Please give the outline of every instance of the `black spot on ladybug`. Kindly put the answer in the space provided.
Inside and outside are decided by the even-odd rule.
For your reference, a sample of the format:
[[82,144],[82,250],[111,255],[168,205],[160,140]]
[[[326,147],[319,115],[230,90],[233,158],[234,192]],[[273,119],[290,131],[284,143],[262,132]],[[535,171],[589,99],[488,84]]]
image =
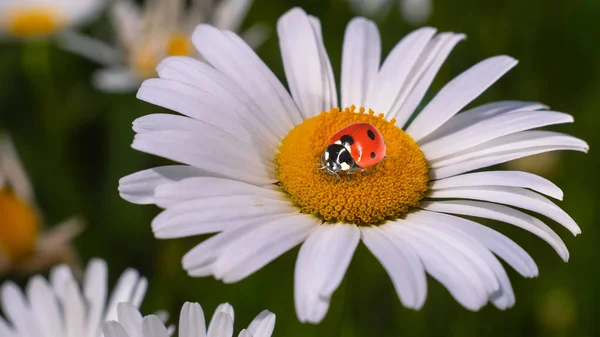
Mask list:
[[375,140],[375,135],[373,131],[372,130],[368,130],[367,133],[368,137],[372,140]]
[[372,157],[370,158],[375,158],[376,157],[376,153],[375,152],[371,152],[370,156]]
[[352,145],[354,142],[354,140],[352,136],[348,135],[343,135],[340,139],[341,143],[343,144]]

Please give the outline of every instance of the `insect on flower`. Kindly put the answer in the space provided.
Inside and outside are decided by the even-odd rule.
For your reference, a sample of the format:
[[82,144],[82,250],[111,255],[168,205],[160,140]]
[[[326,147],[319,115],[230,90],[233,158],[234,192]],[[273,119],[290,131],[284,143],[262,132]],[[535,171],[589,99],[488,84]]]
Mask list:
[[382,134],[372,125],[368,123],[356,123],[345,127],[333,135],[321,157],[321,169],[325,170],[327,173],[338,176],[338,171],[346,171],[349,177],[359,169],[366,175],[364,168],[372,166],[380,162],[386,156],[386,145]]

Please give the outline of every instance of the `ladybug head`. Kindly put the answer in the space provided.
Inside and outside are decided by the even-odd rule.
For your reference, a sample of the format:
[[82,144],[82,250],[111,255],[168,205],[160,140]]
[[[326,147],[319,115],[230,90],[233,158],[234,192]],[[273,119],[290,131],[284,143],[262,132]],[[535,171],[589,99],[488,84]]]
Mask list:
[[355,163],[347,148],[340,144],[330,144],[325,150],[321,157],[321,161],[322,167],[327,173],[334,175],[341,171],[346,171],[356,167]]

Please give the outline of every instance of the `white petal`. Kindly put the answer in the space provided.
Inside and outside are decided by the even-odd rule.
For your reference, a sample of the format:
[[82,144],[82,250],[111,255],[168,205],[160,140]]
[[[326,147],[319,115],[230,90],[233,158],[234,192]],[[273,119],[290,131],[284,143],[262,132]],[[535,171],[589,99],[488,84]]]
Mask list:
[[103,325],[102,327],[102,331],[105,337],[133,337],[128,335],[124,328],[123,328],[119,322],[113,321],[106,321]]
[[403,305],[409,308],[420,309],[424,304],[427,294],[427,284],[424,267],[415,251],[400,237],[396,237],[390,234],[386,233],[386,229],[390,225],[386,224],[378,227],[361,227],[362,240],[372,253],[380,262],[389,275],[394,285],[396,291]]
[[[46,280],[42,277],[38,275],[33,277],[29,282],[27,288],[27,296],[30,302],[32,312],[38,320],[40,325],[40,331],[44,331],[46,336],[65,336],[62,324],[62,313],[56,298],[53,293],[52,289]],[[1,331],[0,332],[0,336],[5,336]]]
[[538,268],[533,260],[526,251],[507,237],[500,233],[490,228],[466,219],[450,215],[426,211],[422,211],[414,214],[420,219],[416,221],[422,221],[428,218],[428,221],[433,221],[437,223],[446,223],[458,228],[474,237],[482,244],[501,258],[524,277],[534,277],[538,275]]
[[458,245],[464,245],[465,249],[478,257],[485,265],[485,269],[489,268],[493,273],[499,284],[499,289],[489,294],[489,298],[498,308],[503,309],[514,306],[515,298],[513,290],[505,270],[501,263],[498,260],[489,250],[486,246],[482,245],[478,240],[467,232],[461,230],[444,221],[434,221],[436,220],[420,224],[434,230],[440,235],[444,236],[448,239],[456,240]]
[[344,37],[342,57],[341,86],[341,109],[355,105],[361,108],[365,106],[367,94],[372,83],[376,77],[380,66],[381,50],[381,40],[377,26],[372,21],[362,18],[354,18],[347,25]]
[[254,337],[248,330],[244,329],[242,329],[238,335],[238,337]]
[[400,9],[404,21],[413,25],[419,25],[426,21],[429,17],[432,11],[432,0],[401,0],[400,3],[401,4]]
[[560,200],[563,198],[563,193],[560,188],[548,180],[544,178],[530,173],[518,171],[487,171],[483,172],[469,173],[433,181],[429,187],[432,190],[442,190],[448,188],[478,186],[506,186],[528,188],[538,192]]
[[0,180],[6,180],[10,185],[17,196],[28,203],[33,205],[35,197],[31,183],[24,169],[21,161],[11,138],[6,134],[0,134]]
[[209,324],[209,330],[211,325],[215,322],[215,317],[220,313],[224,313],[228,315],[233,320],[235,320],[235,313],[232,305],[228,303],[221,303],[216,308],[210,323]]
[[76,281],[72,279],[65,284],[65,297],[62,298],[63,312],[65,319],[65,337],[82,337],[86,332],[85,318],[86,313],[85,312],[86,308],[84,299]]
[[439,228],[439,219],[428,219],[422,215],[426,211],[423,211],[407,216],[407,220],[414,223],[410,226],[417,226],[422,233],[427,236],[437,245],[443,250],[450,250],[456,252],[465,258],[464,262],[471,265],[464,270],[474,273],[473,280],[477,280],[486,292],[488,297],[501,289],[500,283],[493,269],[483,255],[485,253],[489,254],[488,250],[477,245],[466,244],[453,233],[443,228]]
[[379,72],[370,88],[366,101],[366,106],[372,109],[377,113],[389,114],[395,102],[400,94],[413,67],[414,67],[423,51],[436,32],[435,28],[425,27],[414,31],[409,34],[396,44],[383,63]]
[[560,237],[548,226],[538,219],[525,213],[509,207],[497,204],[466,200],[454,200],[452,201],[439,201],[423,203],[420,207],[427,210],[438,212],[448,213],[492,219],[514,225],[530,232],[547,242],[559,255],[565,262],[569,259],[569,253],[567,247]]
[[440,68],[456,45],[465,38],[465,35],[452,33],[441,33],[433,38],[427,45],[419,59],[411,71],[395,103],[389,112],[388,119],[396,118],[398,126],[403,127],[421,103],[427,91],[431,85]]
[[233,33],[222,32],[213,27],[206,25],[199,25],[193,35],[192,40],[197,49],[210,64],[244,89],[247,94],[260,108],[266,118],[272,121],[271,126],[279,131],[278,138],[282,139],[292,127],[302,121],[301,115],[289,94],[274,74],[246,44]]
[[471,125],[459,131],[444,137],[438,138],[430,142],[421,144],[420,147],[428,160],[434,160],[478,145],[497,138],[522,131],[554,124],[573,123],[573,117],[567,114],[550,111],[528,111],[526,112],[503,114],[493,117]]
[[454,133],[478,123],[503,114],[509,114],[519,112],[535,111],[537,110],[548,109],[548,106],[538,102],[510,101],[499,101],[481,105],[457,114],[433,132],[419,141],[419,144],[425,144],[436,139],[441,138]]
[[264,217],[279,214],[295,214],[299,210],[288,201],[270,199],[256,196],[226,196],[187,201],[176,205],[164,211],[155,218],[152,223],[152,228],[156,237],[165,238],[184,237],[221,231],[233,226],[252,222]]
[[127,269],[122,273],[113,290],[107,307],[105,319],[108,320],[113,320],[117,319],[117,310],[118,304],[123,302],[128,303],[132,303],[132,299],[141,278],[138,272],[133,269]]
[[[12,330],[4,319],[0,315],[0,336],[7,337],[23,337],[25,336],[17,335],[16,332]],[[56,335],[59,336],[61,335]]]
[[418,226],[411,226],[409,222],[404,220],[391,223],[386,231],[404,239],[407,244],[418,254],[427,272],[435,279],[444,285],[456,300],[466,308],[476,311],[486,304],[488,296],[471,263],[466,260],[464,256],[457,252],[446,244],[438,242],[436,238],[423,232]]
[[309,16],[310,23],[318,43],[320,60],[323,71],[324,97],[325,106],[338,107],[337,89],[332,66],[324,44],[320,20],[314,16]]
[[389,0],[348,0],[353,9],[363,15],[371,16],[382,12],[386,12],[386,7],[388,10],[394,2]]
[[156,204],[160,207],[167,208],[179,203],[187,201],[214,197],[237,196],[243,195],[263,197],[276,200],[280,200],[285,197],[282,192],[234,180],[208,177],[198,177],[196,178],[189,178],[175,183],[162,185],[156,188],[155,194]]
[[172,166],[166,166],[158,167],[134,173],[124,177],[119,180],[119,193],[122,198],[130,202],[138,204],[152,204],[156,202],[154,195],[155,189],[159,186],[179,181],[187,178],[207,175],[207,173],[197,168],[190,166],[174,165]]
[[219,29],[226,30],[237,31],[240,27],[250,8],[254,0],[225,0],[219,3],[218,3],[213,14],[212,24]]
[[188,272],[189,276],[205,276],[212,275],[212,267],[214,263],[223,251],[230,246],[231,243],[246,235],[258,227],[263,226],[273,221],[283,219],[289,216],[288,213],[257,217],[249,221],[242,221],[230,228],[226,228],[221,232],[202,242],[189,251],[183,258],[182,262],[183,266]]
[[[280,139],[278,130],[271,120],[239,85],[207,64],[189,57],[168,57],[158,65],[157,71],[161,79],[170,80],[170,82],[158,82],[149,80],[143,84],[138,93],[138,97],[149,102],[172,109],[196,119],[201,120],[237,135],[245,140],[260,140],[272,146],[278,146]],[[161,91],[169,95],[160,94]],[[179,83],[173,85],[173,81]]]
[[106,66],[113,65],[121,61],[122,56],[117,49],[100,40],[84,35],[72,30],[68,30],[63,32],[57,37],[57,41],[63,49],[88,59]]
[[516,152],[528,148],[556,146],[575,150],[586,151],[589,147],[585,142],[577,138],[567,135],[555,132],[547,131],[539,131],[524,131],[494,139],[466,150],[454,153],[443,158],[435,160],[430,160],[431,167],[435,168],[447,166],[472,159],[499,153],[507,153],[512,151]]
[[115,1],[110,8],[109,12],[109,17],[117,35],[118,39],[121,44],[126,46],[133,45],[137,40],[143,25],[143,18],[139,6],[133,1],[129,0]]
[[143,81],[139,77],[128,68],[120,67],[111,67],[96,71],[93,75],[92,82],[97,89],[108,93],[130,93],[135,91]]
[[66,7],[64,13],[68,15],[72,25],[78,25],[83,24],[96,18],[100,13],[100,12],[106,4],[106,2],[101,0],[82,0],[74,2],[70,1],[62,2],[62,5]]
[[442,190],[433,191],[430,196],[432,198],[459,198],[488,201],[514,206],[536,212],[546,216],[556,221],[568,229],[575,235],[579,234],[581,230],[572,218],[565,212],[546,198],[536,193],[521,188],[513,187],[487,186],[471,187],[453,188]]
[[299,8],[293,8],[285,14],[278,20],[277,29],[286,77],[293,97],[299,109],[305,117],[313,117],[324,111],[329,111],[332,107],[337,106],[337,98],[334,102],[333,94],[330,90],[333,80],[332,75],[329,71],[329,61],[319,36],[305,12]]
[[443,159],[430,162],[430,166],[434,168],[430,173],[434,179],[440,179],[485,167],[524,157],[546,152],[561,150],[570,150],[584,152],[588,152],[589,146],[585,142],[574,137],[547,131],[526,131],[499,138],[460,153],[454,154]]
[[274,330],[276,320],[276,316],[271,312],[267,310],[263,310],[250,324],[248,330],[252,335],[254,337],[271,337]]
[[236,122],[230,120],[224,119],[220,116],[222,120],[217,121],[206,118],[202,121],[182,116],[170,114],[151,114],[136,119],[133,123],[133,130],[138,133],[142,133],[158,131],[178,131],[189,132],[209,137],[223,137],[233,142],[233,145],[246,150],[250,154],[254,155],[262,164],[272,169],[274,166],[273,161],[274,149],[270,148],[266,149],[266,143],[252,135],[243,127]]
[[222,312],[218,312],[220,313],[215,314],[212,319],[208,329],[207,337],[229,337],[233,336],[233,320],[231,316]]
[[144,337],[169,337],[169,333],[168,333],[167,329],[159,318],[153,315],[149,315],[151,316],[144,317],[142,324],[142,332]]
[[6,317],[10,320],[17,334],[24,337],[36,337],[40,336],[42,332],[40,330],[31,309],[22,292],[17,285],[10,281],[6,281],[2,286],[0,290],[2,311]]
[[[125,330],[130,337],[144,337],[142,334],[142,324],[143,318],[138,309],[134,306],[128,303],[120,303],[117,308],[117,312],[118,320],[121,325]],[[94,333],[88,336],[96,336]]]
[[[93,259],[87,265],[84,277],[83,286],[83,292],[88,306],[87,319],[87,336],[98,336],[101,330],[102,317],[104,313],[107,297],[108,270],[105,260]],[[133,337],[137,336],[129,336]]]
[[[241,143],[236,144],[230,136],[214,130],[213,134],[205,134],[199,135],[191,132],[173,131],[157,131],[136,135],[132,147],[137,150],[159,156],[203,169],[213,174],[240,180],[255,184],[264,185],[276,182],[275,178],[271,177],[274,173],[265,166],[258,160],[251,147],[245,146]],[[204,145],[211,144],[211,146]]]
[[273,221],[257,228],[253,231],[231,243],[229,247],[224,250],[215,263],[214,268],[214,274],[216,279],[221,279],[226,283],[233,283],[245,278],[280,256],[305,240],[316,226],[318,220],[311,215],[293,215],[286,218]]
[[179,325],[179,337],[206,337],[206,327],[204,313],[201,307],[198,303],[194,303],[186,302],[183,306],[181,310]]
[[441,89],[431,102],[424,108],[410,125],[407,131],[415,141],[419,141],[439,127],[457,113],[469,103],[476,98],[508,71],[517,64],[516,60],[507,56],[496,56],[485,60],[473,66],[469,69],[458,76]]
[[317,310],[325,301],[327,308],[331,296],[340,284],[353,256],[355,250],[360,240],[360,230],[355,225],[339,224],[325,224],[317,227],[302,246],[299,253],[295,273],[295,298],[299,319],[313,323],[319,323],[324,317],[326,310]]

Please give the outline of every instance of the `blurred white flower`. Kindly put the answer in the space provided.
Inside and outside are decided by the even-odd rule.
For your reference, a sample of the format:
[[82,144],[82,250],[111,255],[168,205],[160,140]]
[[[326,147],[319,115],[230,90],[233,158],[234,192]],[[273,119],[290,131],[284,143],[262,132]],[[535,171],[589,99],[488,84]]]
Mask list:
[[33,38],[49,36],[67,28],[83,24],[95,18],[103,8],[107,0],[0,0],[0,36],[5,36],[20,38]]
[[82,231],[83,223],[79,218],[72,218],[47,230],[42,229],[42,217],[36,206],[35,198],[32,186],[23,168],[18,155],[9,136],[1,134],[0,142],[0,275],[9,273],[28,274],[44,270],[58,263],[67,263],[78,270],[78,259],[74,249],[71,245],[71,240]]
[[[207,328],[205,322],[204,312],[199,304],[187,302],[182,306],[179,323],[178,332],[179,337],[229,337],[233,335],[234,327],[234,310],[230,304],[224,303],[218,306]],[[118,306],[118,321],[108,321],[103,326],[104,337],[169,337],[172,333],[171,329],[166,327],[161,319],[154,315],[143,317],[134,305],[124,303]],[[248,328],[241,331],[238,337],[270,337],[274,329],[275,321],[275,315],[267,310],[258,315],[251,323]]]
[[[279,19],[277,29],[289,92],[258,56],[237,35],[201,24],[191,39],[207,63],[185,57],[166,58],[158,68],[159,78],[145,81],[137,94],[140,99],[183,114],[154,114],[138,118],[132,125],[136,133],[132,148],[186,164],[158,167],[121,178],[119,190],[123,199],[140,204],[154,204],[165,209],[151,222],[155,237],[165,239],[217,233],[186,253],[182,264],[190,276],[212,276],[227,283],[239,282],[301,243],[295,269],[294,295],[297,315],[302,322],[318,323],[326,316],[332,295],[340,285],[360,241],[364,243],[387,271],[404,306],[419,310],[427,298],[427,273],[444,285],[459,303],[471,310],[478,310],[490,302],[502,310],[513,306],[516,298],[501,259],[525,277],[538,276],[538,266],[525,250],[503,234],[462,216],[493,219],[522,228],[546,241],[565,262],[570,254],[563,240],[545,223],[520,208],[553,220],[577,236],[581,231],[576,222],[546,196],[561,200],[564,193],[550,181],[530,173],[516,171],[478,170],[529,155],[558,150],[588,151],[588,144],[578,138],[536,128],[573,122],[573,117],[537,102],[501,101],[464,109],[518,63],[514,58],[502,54],[481,61],[454,78],[420,109],[425,95],[451,51],[466,36],[427,27],[415,30],[400,40],[385,58],[381,58],[381,39],[376,24],[363,18],[355,18],[347,25],[343,45],[339,92],[318,19],[295,7]],[[355,123],[368,123],[381,132],[387,146],[385,160],[366,168],[369,174],[336,178],[317,168],[333,134]],[[347,150],[358,164],[374,133],[346,135]],[[351,147],[355,135],[364,146]]]
[[28,283],[24,293],[17,285],[10,281],[5,282],[0,289],[0,300],[4,318],[0,317],[0,337],[60,337],[64,336],[81,337],[97,337],[101,335],[101,324],[107,320],[117,319],[118,303],[128,303],[133,307],[139,307],[143,300],[147,287],[147,280],[136,271],[132,269],[128,269],[122,273],[109,298],[108,281],[108,271],[105,261],[94,258],[87,266],[82,284],[78,284],[71,270],[65,265],[58,266],[52,269],[48,280],[38,275],[31,278]]
[[[400,13],[405,21],[410,24],[415,26],[420,25],[427,21],[430,16],[433,9],[433,5],[432,0],[399,0],[399,7]],[[397,0],[348,0],[351,5],[359,14],[369,16],[374,16],[391,10]]]
[[[115,0],[110,10],[110,18],[116,34],[116,45],[110,45],[102,41],[71,31],[63,33],[59,40],[64,48],[101,64],[105,67],[94,74],[93,82],[98,89],[109,92],[128,92],[136,90],[143,80],[156,75],[156,66],[165,56],[196,56],[190,40],[191,34],[195,26],[203,22],[209,23],[222,29],[237,31],[250,8],[253,0],[224,0],[215,5],[212,0],[193,0],[189,7],[184,0],[148,0],[142,9],[133,0]],[[254,46],[262,44],[268,35],[265,26],[255,25],[245,32],[245,39]]]

